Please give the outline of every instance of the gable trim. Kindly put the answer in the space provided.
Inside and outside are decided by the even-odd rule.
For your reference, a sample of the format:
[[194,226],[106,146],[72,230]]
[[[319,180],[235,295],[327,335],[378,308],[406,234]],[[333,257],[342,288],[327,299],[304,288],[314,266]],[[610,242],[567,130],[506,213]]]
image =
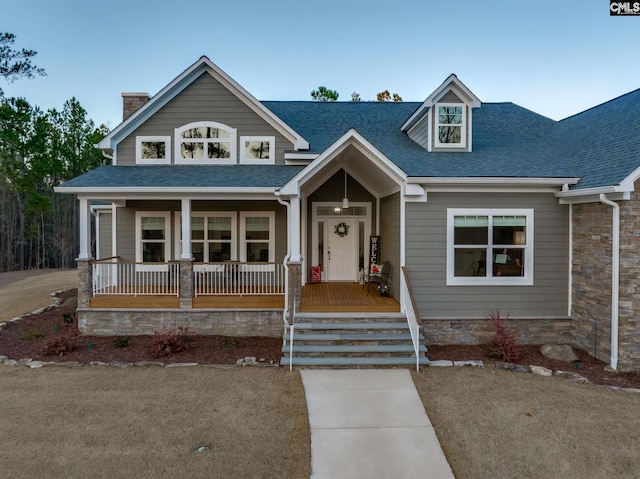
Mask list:
[[197,79],[205,71],[217,80],[252,110],[294,144],[296,149],[309,150],[309,142],[278,117],[206,57],[203,56],[156,94],[152,98],[102,139],[95,147],[101,149],[114,150],[116,146],[123,138],[127,136]]
[[384,171],[399,185],[405,182],[407,177],[405,173],[396,164],[391,161],[360,134],[353,128],[348,131],[321,154],[280,189],[279,194],[284,195],[299,196],[301,187],[330,162],[334,158],[349,146],[353,146],[359,150],[369,158],[379,167]]

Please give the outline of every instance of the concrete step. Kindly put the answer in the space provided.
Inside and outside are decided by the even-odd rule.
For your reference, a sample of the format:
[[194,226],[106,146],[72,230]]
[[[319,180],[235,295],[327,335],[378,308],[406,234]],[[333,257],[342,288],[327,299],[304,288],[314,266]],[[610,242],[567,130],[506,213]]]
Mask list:
[[[325,356],[329,355],[359,357],[368,356],[403,356],[414,354],[413,344],[395,344],[373,345],[301,345],[294,342],[293,349],[293,353],[296,357]],[[282,354],[285,355],[289,354],[289,346],[285,344],[282,348]],[[421,345],[418,352],[422,355],[426,354],[427,350],[426,346]]]
[[[374,342],[378,344],[411,343],[411,336],[409,332],[390,333],[386,332],[378,333],[353,333],[349,332],[345,333],[298,333],[297,330],[294,334],[294,345],[299,343],[308,344],[335,344],[343,342],[353,343],[366,342]],[[289,340],[289,335],[285,335],[283,339],[286,344]],[[418,338],[423,343],[424,337],[421,333]]]
[[315,322],[309,323],[310,322],[295,323],[295,331],[304,330],[375,330],[382,330],[389,329],[393,330],[400,329],[410,329],[406,321],[404,323],[396,322],[370,322],[366,323],[362,322],[343,322],[337,323]]
[[[416,365],[416,356],[407,356],[405,357],[293,357],[292,361],[292,365],[297,367],[356,368],[369,367],[373,368],[380,367],[412,367]],[[420,366],[427,366],[429,362],[428,358],[420,356],[419,361]],[[289,356],[281,358],[280,366],[289,366]]]

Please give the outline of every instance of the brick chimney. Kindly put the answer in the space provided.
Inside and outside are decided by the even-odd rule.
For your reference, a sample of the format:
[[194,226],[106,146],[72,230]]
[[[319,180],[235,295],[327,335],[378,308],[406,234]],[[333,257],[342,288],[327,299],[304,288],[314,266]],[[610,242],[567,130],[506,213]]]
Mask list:
[[148,93],[132,92],[122,92],[123,102],[123,121],[127,119],[130,116],[148,101],[150,97]]

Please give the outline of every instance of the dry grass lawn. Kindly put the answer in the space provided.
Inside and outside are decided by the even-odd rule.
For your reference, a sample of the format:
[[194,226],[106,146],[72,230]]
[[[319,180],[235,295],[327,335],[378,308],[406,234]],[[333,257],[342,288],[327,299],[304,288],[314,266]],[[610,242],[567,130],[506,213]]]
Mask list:
[[[90,368],[72,369],[51,367],[35,370],[19,367],[0,366],[0,452],[1,476],[15,478],[107,478],[124,477],[147,478],[308,478],[310,474],[310,436],[304,391],[299,374],[275,368],[236,368],[228,369],[201,367],[177,368]],[[203,452],[196,451],[201,445],[208,448]]]
[[457,479],[544,478],[570,479],[637,478],[640,472],[640,395],[607,389],[599,386],[572,383],[560,378],[548,378],[487,368],[435,368],[413,373],[414,381]]

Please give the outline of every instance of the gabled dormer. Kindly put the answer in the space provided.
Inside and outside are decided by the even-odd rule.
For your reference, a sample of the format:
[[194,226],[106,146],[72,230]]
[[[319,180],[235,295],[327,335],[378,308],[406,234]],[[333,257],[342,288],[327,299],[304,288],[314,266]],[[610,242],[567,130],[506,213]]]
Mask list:
[[481,106],[481,101],[459,80],[455,74],[451,74],[422,104],[401,127],[411,139],[429,151],[468,152],[472,151],[472,110]]

